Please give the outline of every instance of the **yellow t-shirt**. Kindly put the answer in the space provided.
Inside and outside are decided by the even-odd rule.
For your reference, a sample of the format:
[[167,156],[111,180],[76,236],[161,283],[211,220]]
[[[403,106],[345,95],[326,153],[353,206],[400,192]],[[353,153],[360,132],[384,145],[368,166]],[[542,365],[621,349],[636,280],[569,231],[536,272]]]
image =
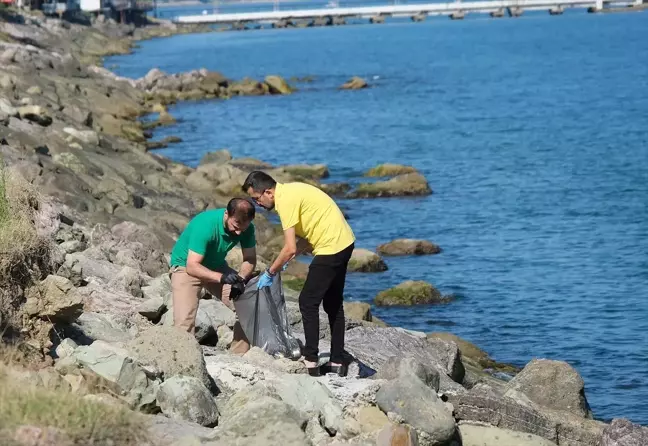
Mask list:
[[289,229],[294,226],[296,235],[307,240],[313,248],[313,255],[327,255],[336,254],[351,245],[355,240],[354,234],[339,208],[332,198],[317,187],[304,183],[294,182],[292,183],[277,183],[275,190],[275,208],[280,218],[283,230]]

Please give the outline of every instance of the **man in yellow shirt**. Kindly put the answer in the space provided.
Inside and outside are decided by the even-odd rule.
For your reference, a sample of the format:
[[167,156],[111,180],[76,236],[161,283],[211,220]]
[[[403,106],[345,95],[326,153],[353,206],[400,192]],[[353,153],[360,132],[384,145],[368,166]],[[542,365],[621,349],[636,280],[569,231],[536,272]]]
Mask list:
[[[308,372],[313,376],[331,372],[346,376],[348,364],[343,363],[345,324],[343,304],[343,296],[347,267],[354,247],[355,237],[353,232],[336,203],[324,192],[318,188],[305,183],[278,183],[269,175],[260,171],[253,171],[247,177],[242,188],[259,206],[269,210],[275,209],[279,215],[284,233],[284,247],[272,264],[260,277],[258,283],[259,288],[271,285],[276,274],[283,269],[284,265],[295,257],[298,251],[297,236],[311,246],[314,257],[310,265],[306,281],[299,297],[299,302],[304,328],[306,344],[303,351]],[[319,306],[322,302],[325,311],[328,315],[331,332],[331,343],[330,362],[318,368],[319,324]]]

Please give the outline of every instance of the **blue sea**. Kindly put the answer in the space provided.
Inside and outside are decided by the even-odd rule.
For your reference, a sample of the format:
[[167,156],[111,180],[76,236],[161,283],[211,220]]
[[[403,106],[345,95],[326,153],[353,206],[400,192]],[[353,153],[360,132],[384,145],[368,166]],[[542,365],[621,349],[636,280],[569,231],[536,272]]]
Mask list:
[[[648,13],[588,14],[583,10],[568,10],[564,15],[551,17],[544,10],[515,18],[492,19],[485,15],[468,16],[463,22],[437,17],[421,23],[393,20],[386,24],[187,35],[142,42],[133,55],[112,57],[105,64],[119,74],[138,78],[154,67],[173,73],[205,67],[233,78],[253,77],[259,79],[271,74],[315,77],[291,96],[254,97],[182,103],[169,109],[180,123],[156,132],[156,138],[175,134],[184,140],[159,153],[194,167],[206,152],[227,147],[237,157],[255,157],[274,164],[327,163],[332,181],[361,182],[364,170],[384,162],[411,164],[426,176],[434,194],[418,198],[339,200],[357,237],[357,246],[375,250],[379,244],[401,237],[428,239],[440,245],[444,252],[434,256],[386,258],[388,272],[350,274],[347,280],[346,299],[370,302],[378,292],[408,279],[429,281],[443,292],[456,294],[457,300],[447,305],[406,308],[373,308],[374,314],[391,324],[424,331],[450,331],[480,346],[497,360],[522,366],[535,357],[567,361],[581,373],[595,417],[606,420],[620,416],[648,426],[648,37]],[[355,74],[368,80],[372,88],[359,91],[339,91],[337,87]]]

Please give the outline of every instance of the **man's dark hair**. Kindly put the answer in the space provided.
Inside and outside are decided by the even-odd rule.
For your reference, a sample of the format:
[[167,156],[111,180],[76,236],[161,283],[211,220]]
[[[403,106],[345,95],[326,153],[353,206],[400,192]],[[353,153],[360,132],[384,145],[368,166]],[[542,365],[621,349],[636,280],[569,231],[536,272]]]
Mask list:
[[264,172],[260,171],[252,171],[247,177],[242,186],[242,190],[247,193],[250,187],[256,192],[262,192],[268,189],[276,188],[276,181],[272,177]]
[[227,207],[227,212],[229,217],[232,217],[241,222],[248,222],[253,220],[255,216],[255,207],[249,200],[242,198],[233,198],[228,202]]

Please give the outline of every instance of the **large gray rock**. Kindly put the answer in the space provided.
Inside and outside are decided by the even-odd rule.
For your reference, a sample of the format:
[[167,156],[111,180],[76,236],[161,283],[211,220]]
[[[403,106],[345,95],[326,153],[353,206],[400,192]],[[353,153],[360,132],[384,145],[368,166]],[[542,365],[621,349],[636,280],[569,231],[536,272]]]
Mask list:
[[383,259],[377,254],[366,249],[356,248],[353,252],[348,265],[348,271],[353,272],[379,272],[386,271],[388,268]]
[[449,402],[454,406],[456,420],[473,421],[489,424],[501,428],[536,435],[560,445],[577,446],[598,446],[605,424],[563,411],[553,411],[549,409],[544,409],[527,399],[522,395],[515,398],[500,396],[487,386],[479,385],[467,392],[449,395]]
[[396,239],[392,241],[378,246],[377,250],[379,254],[390,256],[421,255],[437,254],[441,252],[441,248],[437,245],[431,242],[425,240],[407,239]]
[[121,397],[128,403],[130,407],[140,409],[150,407],[155,403],[157,388],[157,383],[150,379],[143,367],[129,355],[126,350],[102,341],[96,341],[88,346],[81,346],[74,350],[73,356],[78,364],[91,371],[100,377],[117,386],[121,393]]
[[71,325],[71,329],[75,333],[70,336],[78,341],[94,341],[99,340],[111,343],[120,342],[125,342],[133,338],[137,331],[137,329],[129,325],[127,318],[118,315],[102,314],[94,312],[83,312],[76,321]]
[[271,381],[272,386],[283,401],[300,412],[306,414],[306,419],[313,415],[319,416],[323,426],[330,432],[336,433],[337,432],[346,433],[347,429],[341,407],[334,398],[332,394],[323,384],[307,375],[283,375],[282,377]]
[[444,392],[465,390],[458,384],[463,380],[464,371],[459,350],[454,343],[444,341],[433,344],[427,342],[424,334],[417,336],[403,329],[390,327],[382,328],[360,326],[347,331],[345,335],[345,349],[363,363],[379,372],[382,366],[392,357],[415,357],[420,362],[437,370],[440,376],[440,390]]
[[555,443],[541,437],[531,434],[525,433],[489,426],[462,423],[458,425],[461,434],[462,446],[555,446]]
[[[202,426],[196,423],[170,418],[161,414],[149,417],[145,426],[148,436],[152,444],[157,445],[169,445],[188,446],[194,444],[200,444],[214,438],[216,430]],[[197,443],[191,443],[192,440]]]
[[439,390],[439,371],[421,363],[415,357],[393,357],[388,359],[375,376],[376,379],[393,380],[403,377],[408,377],[416,376],[425,384],[436,392]]
[[643,446],[648,445],[648,428],[637,424],[635,424],[626,419],[613,419],[611,423],[604,429],[601,440],[601,446]]
[[168,379],[161,385],[157,395],[157,402],[164,414],[173,418],[179,419],[196,423],[205,426],[214,426],[218,420],[218,411],[215,400],[209,391],[201,381],[194,377],[177,375]]
[[306,421],[296,410],[284,402],[268,396],[261,396],[248,402],[237,413],[221,426],[214,442],[204,443],[205,446],[246,446],[269,445],[296,446],[302,446],[310,444],[302,429]]
[[54,275],[50,275],[38,285],[30,289],[27,294],[27,301],[24,308],[27,314],[49,320],[53,322],[70,323],[74,322],[83,312],[83,298],[76,290],[71,281],[66,278]]
[[507,387],[510,390],[521,392],[538,405],[557,410],[564,410],[588,418],[592,418],[590,407],[585,396],[584,381],[575,369],[566,362],[542,359],[534,359],[525,366],[523,370],[510,381]]
[[175,327],[154,326],[144,331],[127,344],[126,348],[142,363],[153,365],[162,371],[165,379],[178,375],[195,377],[211,391],[215,391],[213,383],[207,371],[201,347],[192,335]]
[[145,284],[141,289],[144,300],[137,306],[137,312],[150,320],[157,321],[160,317],[167,309],[172,299],[172,292],[170,279],[168,274],[163,274],[151,280],[146,286]]
[[417,430],[420,446],[444,445],[453,439],[456,434],[455,422],[451,412],[439,398],[434,390],[429,387],[415,375],[403,374],[396,379],[384,384],[376,395],[376,401],[381,410],[387,413],[395,413],[406,423]]

